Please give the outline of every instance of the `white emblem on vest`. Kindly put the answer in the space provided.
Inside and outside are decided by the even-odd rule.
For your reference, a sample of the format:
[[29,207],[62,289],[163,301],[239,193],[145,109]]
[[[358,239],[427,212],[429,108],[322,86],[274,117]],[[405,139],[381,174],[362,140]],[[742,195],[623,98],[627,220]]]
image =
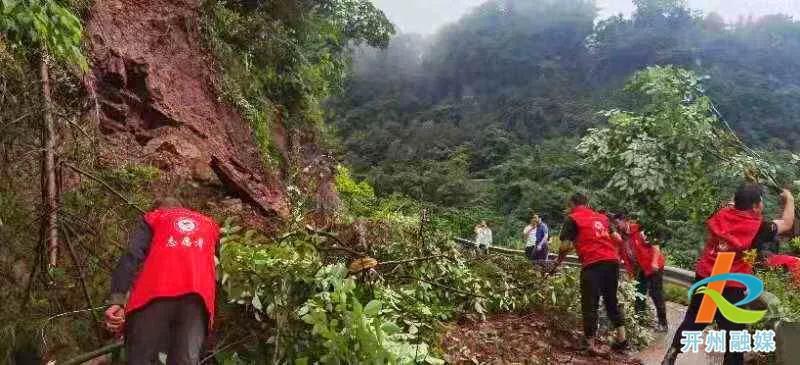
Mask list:
[[188,233],[192,232],[197,228],[197,224],[193,219],[189,218],[181,218],[181,219],[177,221],[177,227],[180,231],[184,233]]

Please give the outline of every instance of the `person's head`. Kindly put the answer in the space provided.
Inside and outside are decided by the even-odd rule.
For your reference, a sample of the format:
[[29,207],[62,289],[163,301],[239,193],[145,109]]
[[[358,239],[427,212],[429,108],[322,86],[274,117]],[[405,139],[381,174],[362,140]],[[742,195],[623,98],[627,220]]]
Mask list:
[[174,197],[168,196],[169,197],[164,197],[155,201],[153,209],[157,209],[161,208],[165,209],[172,208],[178,208],[183,207],[182,202],[178,199]]
[[540,222],[541,224],[541,219],[539,215],[538,214],[534,214],[531,219],[530,223],[533,225],[538,225]]
[[574,193],[569,199],[567,204],[568,208],[575,208],[575,207],[588,205],[588,198],[585,194],[581,193]]
[[740,186],[737,190],[734,197],[734,208],[743,211],[753,210],[757,213],[762,213],[764,206],[762,199],[762,189],[760,185],[756,184],[747,183]]
[[629,223],[627,218],[625,214],[623,213],[617,213],[612,215],[612,220],[617,229],[624,232],[628,232],[629,230]]

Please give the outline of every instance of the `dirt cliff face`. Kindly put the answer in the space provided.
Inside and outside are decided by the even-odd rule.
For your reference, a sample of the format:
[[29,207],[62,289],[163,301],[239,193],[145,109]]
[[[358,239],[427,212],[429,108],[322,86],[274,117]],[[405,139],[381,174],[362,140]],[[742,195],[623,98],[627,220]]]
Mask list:
[[289,203],[280,171],[265,170],[253,141],[248,123],[229,105],[223,102],[215,87],[214,59],[204,50],[200,30],[200,0],[107,0],[95,2],[85,23],[93,68],[85,84],[96,98],[94,116],[105,141],[100,159],[106,165],[116,166],[131,162],[153,164],[164,171],[165,179],[219,180],[225,188],[267,216],[289,217]]

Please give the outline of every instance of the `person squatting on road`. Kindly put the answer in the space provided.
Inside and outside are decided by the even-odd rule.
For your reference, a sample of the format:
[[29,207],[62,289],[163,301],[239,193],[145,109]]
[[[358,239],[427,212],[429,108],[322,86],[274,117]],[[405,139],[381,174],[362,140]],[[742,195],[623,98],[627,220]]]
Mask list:
[[[735,194],[733,206],[725,206],[712,215],[706,222],[708,237],[704,248],[696,264],[695,271],[695,280],[699,281],[712,275],[713,267],[719,252],[732,252],[736,253],[730,273],[754,274],[750,264],[744,260],[745,252],[759,246],[763,243],[777,240],[777,235],[791,230],[794,220],[794,198],[790,191],[784,189],[781,196],[783,206],[781,218],[771,221],[764,221],[762,217],[764,206],[762,199],[762,189],[760,185],[746,184],[738,188]],[[696,294],[692,298],[683,320],[676,332],[671,345],[662,361],[662,365],[674,365],[682,347],[681,342],[683,331],[698,331],[704,329],[708,324],[695,322],[704,294]],[[745,286],[735,281],[727,281],[721,295],[732,304],[745,298]],[[727,330],[726,343],[730,341],[730,332],[743,330],[747,327],[743,324],[733,323],[716,311],[714,319],[720,330]],[[744,363],[743,352],[725,352],[724,364],[735,365]]]
[[208,331],[213,324],[215,308],[215,257],[220,232],[218,224],[212,219],[198,212],[183,208],[180,202],[172,197],[158,202],[153,210],[145,214],[131,236],[128,249],[123,255],[112,275],[110,307],[105,312],[107,329],[117,333],[124,333],[127,363],[134,365],[157,363],[158,352],[167,352],[167,364],[198,364],[202,346]]
[[616,239],[612,236],[608,217],[595,211],[588,206],[588,199],[584,194],[577,193],[568,200],[569,213],[560,235],[561,245],[559,252],[559,263],[572,248],[576,250],[582,267],[580,275],[581,299],[584,333],[589,352],[600,353],[600,348],[596,338],[598,326],[598,313],[599,301],[602,296],[609,319],[615,329],[615,341],[612,345],[613,350],[625,350],[628,346],[624,325],[624,317],[618,305],[617,293],[620,260],[618,242],[622,239],[617,235]]
[[622,236],[621,250],[624,267],[630,276],[638,281],[637,290],[642,296],[636,298],[635,305],[637,313],[643,313],[647,310],[645,296],[649,293],[656,309],[658,324],[656,328],[658,332],[666,332],[668,328],[666,308],[663,292],[663,275],[665,264],[665,258],[660,249],[659,245],[650,244],[640,225],[626,218],[624,214],[616,214],[613,218],[615,226]]
[[541,219],[539,215],[533,215],[529,225],[526,226],[523,231],[523,239],[525,243],[525,253],[528,258],[535,262],[547,261],[548,256],[549,229],[545,222]]

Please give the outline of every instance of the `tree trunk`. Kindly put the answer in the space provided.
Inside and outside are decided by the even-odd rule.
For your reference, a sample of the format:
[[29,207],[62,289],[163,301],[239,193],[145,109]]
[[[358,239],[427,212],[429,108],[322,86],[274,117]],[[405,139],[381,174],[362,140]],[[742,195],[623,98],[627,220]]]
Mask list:
[[43,106],[43,140],[42,175],[42,201],[45,212],[43,223],[44,237],[48,250],[48,267],[52,268],[57,265],[59,241],[58,232],[58,212],[56,183],[55,162],[56,132],[53,119],[48,60],[47,54],[42,54],[40,68],[40,79],[42,88]]

